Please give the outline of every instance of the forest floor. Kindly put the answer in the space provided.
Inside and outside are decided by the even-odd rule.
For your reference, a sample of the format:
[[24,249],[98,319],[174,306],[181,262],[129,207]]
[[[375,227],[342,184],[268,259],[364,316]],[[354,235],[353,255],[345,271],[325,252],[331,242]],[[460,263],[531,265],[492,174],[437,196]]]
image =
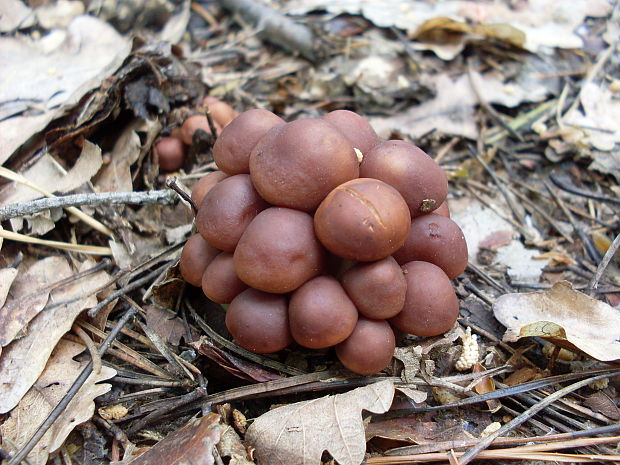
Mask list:
[[[263,3],[256,0],[184,1],[101,0],[93,1],[3,0],[0,10],[0,456],[3,464],[182,464],[388,464],[438,462],[463,465],[473,460],[565,462],[620,462],[620,87],[620,5],[615,1],[449,1],[312,0]],[[295,345],[269,356],[250,353],[232,342],[224,324],[225,310],[180,278],[179,253],[193,228],[193,211],[185,199],[198,179],[214,169],[211,135],[197,133],[180,169],[164,173],[153,154],[153,144],[199,110],[205,96],[217,97],[239,112],[254,108],[269,109],[288,122],[346,108],[366,117],[381,138],[410,140],[431,156],[449,177],[449,212],[468,240],[469,265],[453,283],[461,306],[458,321],[448,333],[434,338],[401,337],[390,365],[378,375],[359,376],[344,370],[331,350],[310,351]],[[474,353],[474,363],[460,368],[463,352]]]

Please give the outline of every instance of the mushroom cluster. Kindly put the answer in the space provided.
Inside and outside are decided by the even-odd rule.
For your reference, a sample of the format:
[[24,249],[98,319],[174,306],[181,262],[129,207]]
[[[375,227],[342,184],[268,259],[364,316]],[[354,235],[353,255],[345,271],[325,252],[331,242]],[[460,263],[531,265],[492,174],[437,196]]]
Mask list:
[[467,265],[467,247],[461,230],[451,219],[445,202],[448,186],[446,176],[433,159],[415,145],[399,140],[381,141],[367,121],[349,110],[336,110],[319,119],[301,119],[287,123],[270,111],[255,109],[240,114],[223,129],[212,150],[219,171],[209,173],[196,184],[191,196],[197,205],[196,234],[189,239],[182,252],[180,270],[186,282],[201,287],[208,299],[229,304],[225,322],[236,343],[255,353],[274,353],[294,342],[306,348],[319,349],[333,346],[342,365],[362,375],[382,371],[390,362],[395,346],[394,329],[418,336],[436,336],[448,330],[455,322],[460,308],[450,280],[462,273]]

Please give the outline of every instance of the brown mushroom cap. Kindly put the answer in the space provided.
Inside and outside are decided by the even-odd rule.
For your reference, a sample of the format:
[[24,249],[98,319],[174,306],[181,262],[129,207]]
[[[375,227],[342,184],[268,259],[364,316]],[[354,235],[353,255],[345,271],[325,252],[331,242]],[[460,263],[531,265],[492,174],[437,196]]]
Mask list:
[[269,111],[260,109],[252,109],[241,114],[231,122],[220,134],[213,147],[213,155],[216,163],[221,170],[229,174],[250,173],[249,164],[250,152],[262,137],[271,129],[285,123],[281,118]]
[[401,268],[394,258],[390,256],[375,262],[357,264],[345,272],[340,280],[343,287],[361,314],[369,318],[378,319],[383,319],[393,317],[402,310],[405,301],[406,287],[406,281]]
[[366,119],[354,112],[346,110],[335,110],[323,116],[323,119],[336,127],[350,142],[353,147],[358,149],[364,154],[380,142],[379,137]]
[[203,274],[201,282],[201,286],[204,293],[209,299],[217,303],[228,304],[240,293],[245,290],[248,286],[240,280],[236,274],[233,259],[233,254],[228,252],[222,252],[213,259],[207,266]]
[[183,166],[185,159],[185,147],[181,141],[174,137],[163,137],[158,140],[154,146],[154,151],[158,161],[160,169],[167,172],[175,171],[179,169]]
[[220,171],[214,171],[206,174],[195,184],[192,190],[191,197],[197,207],[199,208],[205,195],[220,181],[228,177],[227,174]]
[[403,266],[407,283],[407,289],[404,307],[402,311],[389,320],[395,327],[405,332],[418,336],[426,337],[439,335],[449,330],[453,325],[458,317],[459,311],[459,306],[457,297],[449,279],[442,269],[430,263],[421,261],[412,261]]
[[208,107],[214,122],[223,128],[224,128],[235,118],[240,114],[227,103],[215,97],[208,96],[203,99],[203,107]]
[[185,281],[200,288],[202,280],[202,276],[207,266],[221,251],[212,246],[204,240],[200,234],[193,234],[187,241],[183,248],[179,264],[180,272]]
[[334,189],[323,201],[315,213],[314,222],[317,236],[323,245],[334,254],[351,260],[362,261],[374,261],[384,258],[401,247],[409,233],[411,218],[407,205],[397,190],[383,182],[375,179],[359,178],[343,184]]
[[360,316],[352,333],[347,339],[337,345],[335,349],[339,359],[344,366],[355,373],[366,375],[378,373],[389,365],[395,349],[395,337],[392,328],[385,320],[375,320]]
[[250,172],[254,185],[263,198],[272,204],[312,212],[328,193],[337,186],[358,176],[359,170],[357,158],[352,146],[346,137],[332,125],[320,119],[300,119],[272,129],[265,136],[253,149],[250,156]]
[[286,296],[270,294],[250,288],[242,292],[232,301],[227,310],[226,317],[226,324],[229,331],[237,343],[248,350],[257,353],[272,353],[283,349],[292,342],[289,326]]
[[239,277],[250,286],[266,292],[285,293],[294,290],[310,279],[322,272],[325,261],[325,252],[315,235],[311,216],[303,212],[286,208],[272,207],[263,211],[252,221],[239,241],[234,254],[235,266]]
[[[209,134],[212,134],[209,126],[208,121],[205,115],[193,115],[186,119],[181,126],[180,133],[182,141],[187,145],[191,145],[194,133],[199,129],[204,131]],[[220,126],[216,124],[216,129],[220,129],[217,127]]]
[[434,160],[418,147],[408,142],[397,140],[390,140],[377,145],[366,154],[360,166],[360,176],[380,179],[398,190],[408,204],[412,217],[428,213],[436,209],[446,199],[448,188],[448,183],[444,172]]
[[329,276],[319,276],[307,282],[292,294],[289,304],[289,319],[292,336],[297,343],[308,348],[318,349],[332,346],[343,341],[352,333],[358,318],[357,310],[338,281],[334,278]]
[[210,244],[221,250],[233,252],[239,240],[246,228],[258,213],[267,208],[267,204],[254,189],[249,174],[239,174],[225,179],[217,183],[207,194],[204,198],[199,209],[195,220],[198,231]]
[[434,213],[412,219],[410,232],[404,245],[392,255],[400,265],[412,261],[424,261],[432,263],[443,269],[450,279],[454,279],[464,271],[468,262],[468,254],[467,245],[462,230],[452,219]]

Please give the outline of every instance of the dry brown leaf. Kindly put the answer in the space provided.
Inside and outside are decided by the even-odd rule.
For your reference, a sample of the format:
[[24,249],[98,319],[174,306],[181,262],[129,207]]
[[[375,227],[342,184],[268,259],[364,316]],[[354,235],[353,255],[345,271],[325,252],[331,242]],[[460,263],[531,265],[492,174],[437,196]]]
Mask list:
[[[4,305],[10,289],[12,284],[16,277],[18,273],[17,268],[10,268],[6,268],[0,269],[0,308]],[[0,319],[3,312],[0,310]],[[0,345],[0,354],[1,352],[1,343]],[[0,328],[2,323],[0,322]],[[1,247],[1,241],[0,244]]]
[[[71,327],[75,319],[83,309],[94,307],[97,303],[96,290],[109,282],[110,277],[106,272],[101,271],[89,275],[60,288],[53,293],[55,305],[51,305],[37,314],[30,322],[25,336],[8,344],[0,355],[0,413],[6,413],[17,405],[20,400],[35,382],[45,367],[51,353],[59,340]],[[88,260],[80,264],[78,272],[94,267],[94,261]],[[49,269],[49,273],[55,276],[58,272],[54,269]]]
[[[495,27],[506,24],[519,33],[518,39],[524,42],[523,46],[530,51],[536,52],[546,47],[579,48],[583,46],[583,41],[576,32],[583,22],[586,16],[601,17],[607,16],[613,10],[610,2],[598,0],[574,0],[570,2],[563,2],[555,0],[534,0],[516,3],[514,8],[510,8],[506,2],[474,2],[467,0],[460,0],[436,2],[405,0],[395,0],[387,2],[383,0],[290,0],[283,5],[288,13],[300,14],[315,10],[323,9],[336,14],[347,13],[355,15],[360,14],[380,27],[394,27],[413,32],[427,21],[442,17],[465,23]],[[497,33],[494,37],[503,38],[506,33]]]
[[48,301],[50,292],[49,286],[53,283],[68,277],[72,274],[67,260],[62,257],[57,256],[46,258],[36,262],[26,269],[20,267],[18,276],[11,287],[11,296],[0,311],[0,348],[6,346],[22,333],[23,335],[28,324],[44,307]]
[[620,410],[612,398],[602,391],[597,391],[584,400],[585,405],[594,411],[602,414],[614,421],[620,421]]
[[[66,393],[86,364],[74,361],[73,357],[85,349],[82,345],[61,339],[54,350],[44,370],[38,380],[27,393],[0,428],[0,436],[11,441],[3,442],[3,446],[12,451],[12,446],[20,447],[27,442],[36,430]],[[44,465],[47,461],[49,453],[53,452],[61,446],[71,431],[78,425],[91,418],[94,412],[94,399],[110,390],[111,384],[97,384],[116,375],[116,370],[104,366],[98,374],[92,373],[61,415],[27,457],[32,465]]]
[[[56,193],[64,193],[75,189],[90,180],[99,170],[103,162],[100,148],[96,145],[85,140],[81,153],[73,167],[67,172],[48,154],[44,155],[32,166],[20,174],[30,182],[49,192]],[[0,191],[0,204],[4,204],[27,201],[41,197],[41,193],[31,188],[13,181]],[[11,221],[15,231],[19,223]]]
[[385,380],[345,393],[288,405],[272,410],[257,418],[248,429],[245,440],[255,448],[259,463],[273,465],[307,465],[320,464],[323,451],[327,450],[340,465],[359,465],[364,458],[366,447],[364,428],[360,411],[365,410],[375,413],[383,413],[389,409],[394,395],[394,386],[390,380]]
[[6,112],[5,107],[17,101],[23,103],[22,108],[7,114],[0,124],[0,166],[8,159],[12,153],[34,134],[41,130],[53,119],[64,112],[67,106],[77,103],[85,93],[97,86],[120,65],[131,49],[131,40],[122,37],[109,25],[96,17],[83,15],[75,18],[66,30],[57,30],[34,41],[27,36],[5,37],[0,38],[0,61],[3,71],[0,78],[0,113]]
[[137,131],[145,125],[153,125],[156,123],[148,123],[140,120],[136,120],[128,125],[119,136],[110,154],[110,163],[103,167],[95,182],[95,187],[98,192],[133,192],[133,182],[130,168],[139,158],[142,144]]
[[[475,391],[479,394],[483,394],[495,391],[495,383],[493,377],[488,377],[479,381],[474,387]],[[486,400],[487,405],[492,414],[493,413],[497,412],[502,406],[498,399],[492,399],[487,401]],[[483,365],[479,363],[477,363],[473,366],[472,373],[480,373],[486,371]]]
[[573,289],[570,283],[563,281],[557,283],[550,289],[538,292],[506,294],[497,299],[493,307],[495,317],[508,328],[504,336],[505,341],[513,342],[523,337],[541,337],[571,349],[578,349],[599,361],[609,361],[620,360],[620,313],[608,304],[601,302]]
[[192,419],[185,425],[167,436],[141,455],[130,461],[127,465],[214,465],[213,451],[214,447],[219,441],[221,433],[220,416],[214,413],[210,413],[204,417]]

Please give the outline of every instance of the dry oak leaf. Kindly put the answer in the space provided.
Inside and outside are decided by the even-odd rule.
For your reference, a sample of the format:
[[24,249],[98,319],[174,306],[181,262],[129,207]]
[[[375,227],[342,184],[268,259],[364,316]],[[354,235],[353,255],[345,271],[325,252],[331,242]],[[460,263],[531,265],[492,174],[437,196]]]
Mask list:
[[[0,436],[3,442],[3,446],[10,450],[14,447],[21,447],[26,443],[69,389],[84,367],[85,362],[81,363],[72,360],[75,356],[84,350],[84,346],[62,339],[56,346],[41,376],[23,398],[0,428]],[[31,465],[45,465],[49,454],[60,448],[71,431],[78,425],[91,418],[94,412],[94,399],[110,390],[111,384],[97,384],[116,375],[116,370],[104,366],[99,373],[92,373],[64,411],[27,457]]]
[[292,404],[274,409],[257,418],[249,428],[245,440],[256,449],[257,462],[262,465],[318,465],[325,450],[341,465],[359,465],[364,459],[366,446],[364,426],[361,415],[362,410],[378,413],[383,413],[389,409],[394,395],[394,386],[391,380],[385,380],[345,393]]
[[[53,291],[51,301],[46,300],[46,306],[37,313],[28,323],[23,336],[14,340],[4,347],[0,356],[0,413],[5,413],[14,408],[39,377],[44,369],[51,354],[58,341],[71,327],[77,316],[85,309],[94,307],[99,302],[95,293],[109,283],[110,277],[104,270],[83,277]],[[86,271],[95,265],[95,261],[87,260],[77,266],[77,272]],[[59,277],[61,269],[50,267],[47,272],[52,276]],[[70,269],[64,258],[68,271]],[[8,302],[2,310],[6,309]]]
[[504,336],[505,341],[513,342],[523,337],[541,337],[572,350],[576,348],[599,361],[609,361],[620,360],[620,313],[608,304],[601,302],[573,289],[571,284],[562,280],[548,290],[536,292],[506,294],[497,299],[493,307],[495,318],[508,328]]
[[[200,418],[193,418],[185,425],[170,434],[142,454],[130,461],[126,465],[214,465],[215,461],[213,454],[214,447],[220,441],[221,433],[220,416],[214,413],[210,413]],[[126,462],[116,462],[120,465]]]

